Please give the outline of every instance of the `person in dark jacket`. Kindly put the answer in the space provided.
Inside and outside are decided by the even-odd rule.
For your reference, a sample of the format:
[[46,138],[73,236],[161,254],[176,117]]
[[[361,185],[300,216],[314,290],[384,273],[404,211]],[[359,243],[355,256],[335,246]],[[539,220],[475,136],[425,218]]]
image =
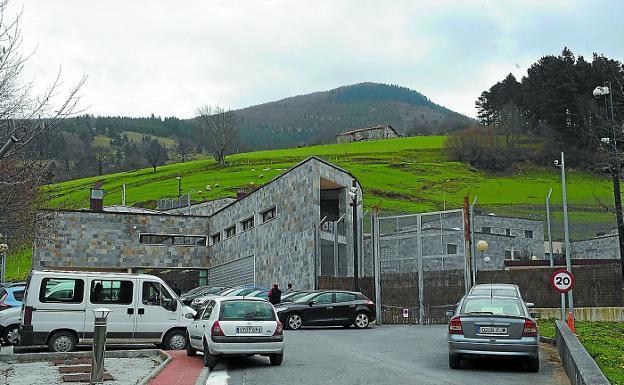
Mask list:
[[281,296],[282,292],[281,291],[278,287],[278,283],[274,283],[271,289],[268,294],[269,300],[270,303],[274,305],[279,304],[281,301]]

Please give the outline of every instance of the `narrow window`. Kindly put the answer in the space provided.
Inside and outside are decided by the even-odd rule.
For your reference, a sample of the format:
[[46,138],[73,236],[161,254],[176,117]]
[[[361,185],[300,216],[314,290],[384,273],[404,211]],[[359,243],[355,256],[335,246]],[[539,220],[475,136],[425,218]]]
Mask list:
[[451,243],[447,244],[447,254],[457,254],[458,252],[458,245],[456,244],[449,244]]
[[276,208],[274,207],[272,208],[267,210],[263,212],[262,211],[262,215],[263,223],[267,222],[275,218],[276,216]]
[[219,242],[220,242],[221,238],[221,233],[216,233],[211,236],[211,245],[213,245]]
[[507,236],[511,236],[511,229],[507,228],[506,230],[505,228],[505,235]]
[[491,227],[482,227],[482,233],[489,234],[491,233]]
[[533,231],[531,230],[524,230],[525,236],[525,238],[532,239],[533,237]]
[[254,227],[254,217],[251,217],[247,219],[243,221],[242,220],[242,225],[243,231],[249,230],[250,229]]
[[229,238],[234,236],[235,234],[236,236],[236,227],[235,225],[230,227],[225,230],[226,236],[226,238]]

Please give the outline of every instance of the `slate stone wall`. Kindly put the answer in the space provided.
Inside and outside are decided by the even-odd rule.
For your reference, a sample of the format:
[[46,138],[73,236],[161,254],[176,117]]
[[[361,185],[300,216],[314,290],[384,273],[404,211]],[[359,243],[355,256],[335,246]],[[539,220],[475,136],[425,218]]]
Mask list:
[[119,268],[142,267],[209,267],[208,250],[207,246],[172,246],[139,244],[140,233],[195,235],[207,235],[208,221],[207,217],[148,214],[108,213],[99,213],[87,211],[58,211],[50,214],[46,231],[40,233],[35,242],[33,254],[33,268],[58,267],[78,267]]
[[571,243],[572,254],[572,258],[577,259],[620,259],[619,242],[619,238],[617,234],[610,234],[590,239],[577,241]]
[[220,198],[200,203],[185,207],[168,210],[165,212],[168,214],[191,215],[200,216],[210,216],[210,215],[237,200],[233,198]]

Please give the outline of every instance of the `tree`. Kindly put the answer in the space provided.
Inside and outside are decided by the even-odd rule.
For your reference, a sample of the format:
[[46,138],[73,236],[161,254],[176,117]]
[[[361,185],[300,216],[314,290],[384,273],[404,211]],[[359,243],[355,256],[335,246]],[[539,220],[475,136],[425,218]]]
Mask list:
[[230,110],[225,110],[220,107],[205,106],[198,108],[196,120],[198,136],[204,147],[218,162],[221,166],[225,165],[225,157],[233,151],[234,145],[239,141],[238,132],[238,128],[236,125],[234,113]]
[[140,151],[143,157],[150,165],[153,169],[154,172],[156,172],[157,166],[163,165],[168,159],[167,150],[165,146],[158,139],[154,139],[144,136],[141,142],[140,147]]
[[194,153],[195,145],[193,141],[185,137],[178,136],[175,138],[176,142],[173,148],[174,152],[178,158],[182,163],[186,162],[190,155]]
[[111,159],[111,155],[108,149],[99,147],[94,149],[94,155],[96,163],[98,175],[103,175],[105,167],[109,165]]
[[79,98],[78,92],[85,80],[84,78],[69,90],[63,90],[60,71],[42,94],[34,95],[32,91],[32,84],[23,81],[22,73],[27,57],[22,56],[21,47],[20,14],[13,17],[8,15],[8,0],[1,0],[0,8],[0,146],[8,142],[12,137],[18,140],[0,160],[0,229],[4,242],[10,242],[16,247],[32,239],[36,225],[43,223],[34,219],[43,202],[39,187],[45,180],[50,163],[47,156],[52,142],[44,138],[56,129],[63,118],[70,116],[76,111]]

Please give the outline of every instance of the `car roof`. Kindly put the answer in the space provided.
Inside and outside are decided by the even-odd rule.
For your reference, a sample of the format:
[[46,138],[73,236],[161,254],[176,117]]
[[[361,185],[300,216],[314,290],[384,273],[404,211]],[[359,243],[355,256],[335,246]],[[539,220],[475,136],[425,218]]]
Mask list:
[[472,289],[479,288],[511,288],[518,289],[518,287],[516,284],[500,283],[487,283],[483,284],[477,284],[472,287]]
[[217,297],[212,300],[214,300],[218,302],[224,302],[236,300],[246,300],[253,301],[268,302],[266,299],[258,297],[242,296],[231,296],[229,297]]
[[490,299],[511,300],[516,300],[522,302],[523,302],[521,298],[517,297],[505,296],[496,295],[492,296],[484,295],[478,294],[480,295],[469,295],[464,297],[464,300],[473,299]]

